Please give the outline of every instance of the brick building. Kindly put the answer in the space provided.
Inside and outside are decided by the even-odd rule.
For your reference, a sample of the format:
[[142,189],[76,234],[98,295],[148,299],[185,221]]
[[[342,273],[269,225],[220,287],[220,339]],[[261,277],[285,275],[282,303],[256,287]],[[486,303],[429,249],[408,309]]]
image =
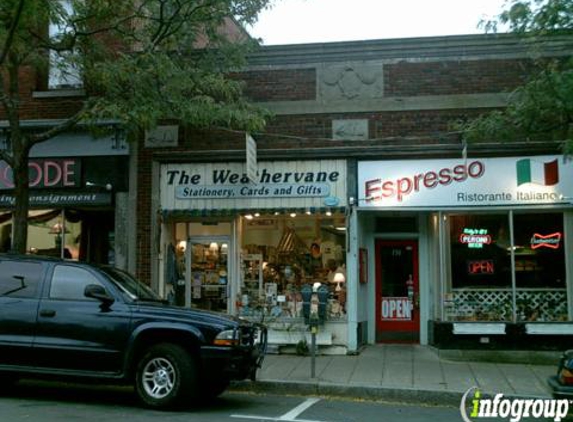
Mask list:
[[[271,328],[271,342],[279,347],[302,345],[307,332],[302,316],[308,300],[305,286],[315,285],[326,305],[319,308],[326,320],[319,333],[318,343],[334,352],[356,351],[362,344],[380,342],[414,342],[442,347],[501,348],[560,347],[570,336],[572,270],[571,253],[573,177],[571,163],[561,160],[558,142],[481,143],[464,148],[451,123],[505,106],[511,91],[525,82],[536,66],[536,59],[568,57],[573,49],[573,38],[555,37],[541,45],[509,35],[461,36],[263,47],[249,58],[249,67],[235,75],[246,82],[245,93],[255,102],[275,113],[264,133],[255,134],[258,173],[246,158],[245,133],[221,130],[198,131],[176,126],[163,126],[134,146],[131,171],[132,195],[137,194],[136,231],[130,240],[138,275],[171,300],[184,306],[197,306],[265,320]],[[538,173],[545,174],[545,182],[536,179]]]
[[[122,248],[114,249],[114,233],[122,233],[123,221],[116,212],[116,207],[127,199],[129,150],[123,131],[113,122],[101,122],[112,130],[107,135],[97,139],[86,127],[81,126],[34,146],[30,153],[30,207],[28,231],[28,248],[29,252],[69,257],[97,262],[115,262],[121,265],[126,265],[127,252]],[[47,73],[29,66],[21,69],[19,80],[18,113],[22,130],[40,131],[49,129],[76,113],[81,107],[86,95],[81,86],[50,85]],[[0,230],[3,250],[9,250],[12,225],[11,220],[12,188],[10,168],[3,160],[0,164],[3,176],[0,182]],[[0,120],[0,141],[3,148],[8,147],[10,127],[7,120]]]

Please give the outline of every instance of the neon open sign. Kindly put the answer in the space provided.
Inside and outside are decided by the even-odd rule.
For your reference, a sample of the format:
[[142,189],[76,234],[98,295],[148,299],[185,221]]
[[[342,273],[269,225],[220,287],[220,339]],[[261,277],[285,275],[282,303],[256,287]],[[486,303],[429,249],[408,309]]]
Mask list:
[[492,240],[490,235],[487,233],[487,229],[482,229],[464,228],[463,232],[459,238],[460,243],[467,244],[469,248],[482,248],[484,244],[490,244]]
[[494,261],[490,259],[484,260],[476,260],[467,262],[468,274],[471,275],[492,275],[495,273],[494,268]]

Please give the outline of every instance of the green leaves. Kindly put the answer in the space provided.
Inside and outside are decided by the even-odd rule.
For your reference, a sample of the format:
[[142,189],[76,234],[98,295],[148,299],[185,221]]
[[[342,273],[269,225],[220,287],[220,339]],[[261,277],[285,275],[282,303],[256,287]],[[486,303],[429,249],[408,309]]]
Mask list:
[[176,119],[196,127],[224,126],[238,129],[261,130],[264,125],[264,112],[247,103],[243,96],[240,82],[228,78],[224,72],[215,70],[207,59],[206,66],[201,57],[194,56],[194,60],[160,51],[137,54],[123,54],[111,60],[94,64],[89,73],[93,92],[92,101],[94,102],[89,113],[91,119],[119,118],[132,129],[153,127],[159,119]]
[[[13,67],[32,65],[45,69],[56,65],[62,73],[74,67],[81,68],[85,86],[90,96],[82,112],[84,117],[90,119],[107,118],[120,119],[132,128],[154,126],[159,119],[172,118],[194,126],[205,127],[216,125],[259,130],[263,127],[265,113],[246,103],[242,96],[241,85],[227,76],[231,69],[241,68],[251,42],[236,22],[253,23],[261,9],[267,6],[270,0],[3,0],[0,4],[0,46],[8,40],[10,24],[14,21],[18,6],[23,6],[13,39],[5,48],[11,58]],[[50,54],[59,54],[57,63],[49,62]],[[47,31],[49,22],[59,30],[55,33]]]
[[[570,155],[573,151],[573,58],[548,60],[539,63],[541,69],[523,86],[514,91],[509,99],[508,107],[503,110],[497,110],[472,121],[458,124],[458,128],[463,132],[463,137],[468,141],[525,141],[529,140],[546,141],[563,141],[564,152]],[[532,40],[537,52],[542,51],[544,41],[555,35],[573,34],[573,2],[569,0],[510,0],[508,9],[499,15],[499,21],[528,40]],[[496,28],[496,23],[489,23],[485,27],[490,29]]]

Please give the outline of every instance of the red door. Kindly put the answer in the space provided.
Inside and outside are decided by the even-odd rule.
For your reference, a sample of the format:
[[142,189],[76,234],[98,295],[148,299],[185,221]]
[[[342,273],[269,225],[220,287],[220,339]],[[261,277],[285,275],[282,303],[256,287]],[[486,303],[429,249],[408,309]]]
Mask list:
[[376,319],[377,325],[376,336],[377,342],[396,343],[418,343],[420,327],[419,308],[418,259],[418,246],[416,240],[376,240]]

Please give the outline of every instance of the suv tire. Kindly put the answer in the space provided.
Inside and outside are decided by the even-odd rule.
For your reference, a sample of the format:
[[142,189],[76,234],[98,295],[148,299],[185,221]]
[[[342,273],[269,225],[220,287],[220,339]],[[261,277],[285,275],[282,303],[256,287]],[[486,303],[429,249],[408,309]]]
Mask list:
[[135,388],[138,395],[144,404],[152,408],[169,408],[181,403],[184,395],[194,397],[197,383],[196,368],[195,362],[190,354],[179,345],[166,343],[153,346],[143,354],[137,365],[135,380]]

